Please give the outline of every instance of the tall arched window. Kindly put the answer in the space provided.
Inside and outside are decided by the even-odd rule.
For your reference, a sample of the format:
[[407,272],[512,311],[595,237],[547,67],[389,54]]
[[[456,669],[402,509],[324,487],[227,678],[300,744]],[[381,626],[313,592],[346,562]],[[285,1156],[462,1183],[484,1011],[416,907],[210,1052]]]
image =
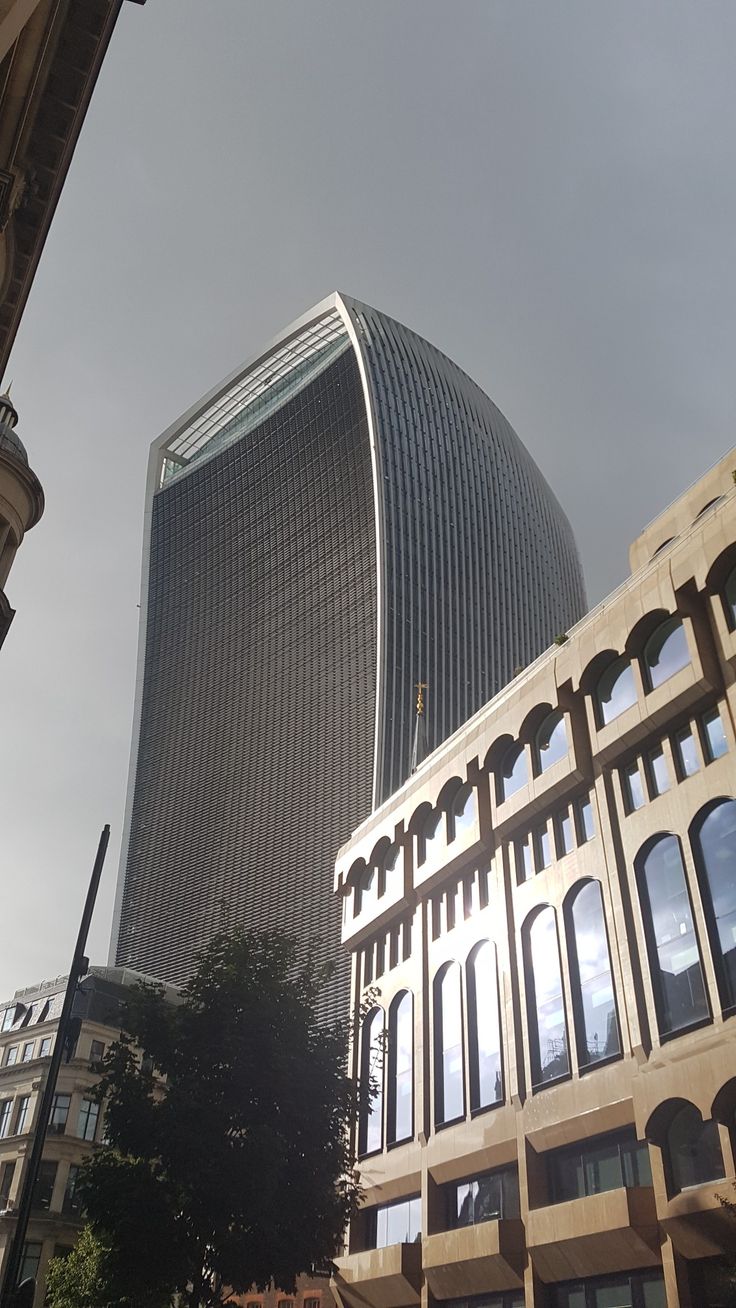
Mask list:
[[508,748],[503,756],[497,776],[498,801],[501,802],[509,798],[528,782],[528,769],[526,753],[523,743],[516,741]]
[[[361,1035],[361,1109],[359,1127],[359,1155],[369,1154],[381,1149],[383,1142],[382,1123],[383,1117],[384,1063],[384,1011],[378,1007],[371,1010],[363,1020]],[[376,1092],[372,1097],[368,1094],[369,1087]]]
[[692,841],[717,977],[721,1004],[725,1010],[736,1006],[736,801],[729,799],[720,801],[711,807],[703,817],[697,816],[692,829]]
[[675,1114],[670,1123],[666,1139],[666,1161],[668,1166],[671,1190],[675,1192],[725,1177],[725,1170],[717,1124],[712,1120],[704,1121],[698,1109],[689,1103],[685,1103]]
[[568,751],[568,744],[566,723],[564,714],[557,709],[546,717],[537,731],[535,738],[535,749],[538,768],[540,773],[544,772],[566,755]]
[[356,917],[375,903],[378,897],[378,871],[374,866],[368,865],[360,873],[357,880],[355,890],[354,913]]
[[603,726],[613,721],[637,701],[637,690],[633,667],[627,657],[620,657],[608,666],[600,678],[596,688],[596,706],[599,725]]
[[389,1008],[387,1140],[390,1144],[409,1139],[413,1136],[413,998],[411,992],[403,991],[396,995]]
[[484,940],[474,948],[468,958],[466,966],[467,987],[471,1109],[476,1110],[503,1102],[504,1097],[499,998],[495,944]]
[[459,788],[454,796],[451,809],[451,839],[470,829],[475,821],[477,812],[475,791],[472,786],[466,785]]
[[646,642],[643,653],[643,659],[648,689],[654,690],[690,663],[690,653],[685,629],[681,619],[676,614],[659,625]]
[[566,905],[566,923],[578,1060],[580,1066],[588,1066],[620,1054],[621,1046],[601,888],[599,882],[590,879],[572,891]]
[[679,841],[674,835],[659,836],[638,855],[636,864],[652,981],[661,1035],[676,1033],[709,1016],[700,951],[693,920],[692,909]]
[[452,1121],[463,1116],[465,1111],[464,1091],[463,1044],[461,982],[460,967],[455,961],[445,965],[436,976],[434,982],[434,1055],[435,1121],[439,1125]]
[[731,631],[736,629],[736,567],[734,567],[726,579],[723,591],[724,604],[728,625]]
[[522,933],[524,947],[529,1037],[532,1063],[533,1082],[536,1087],[570,1073],[568,1041],[555,910],[548,905],[525,922]]

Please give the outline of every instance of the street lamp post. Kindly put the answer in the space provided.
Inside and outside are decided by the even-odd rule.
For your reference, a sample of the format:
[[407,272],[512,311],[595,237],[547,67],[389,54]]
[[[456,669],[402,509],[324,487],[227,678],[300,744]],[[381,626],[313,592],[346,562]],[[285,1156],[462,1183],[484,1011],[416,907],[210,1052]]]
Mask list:
[[[69,1030],[73,1002],[79,982],[88,971],[89,961],[85,955],[87,939],[110,834],[109,825],[105,825],[101,833],[68,980],[54,1048],[33,1130],[31,1151],[24,1172],[15,1231],[6,1261],[0,1296],[0,1308],[17,1308],[19,1302],[25,1302],[24,1295],[18,1296],[21,1266],[34,1189],[46,1137],[66,1037]],[[22,1288],[27,1296],[27,1279]]]

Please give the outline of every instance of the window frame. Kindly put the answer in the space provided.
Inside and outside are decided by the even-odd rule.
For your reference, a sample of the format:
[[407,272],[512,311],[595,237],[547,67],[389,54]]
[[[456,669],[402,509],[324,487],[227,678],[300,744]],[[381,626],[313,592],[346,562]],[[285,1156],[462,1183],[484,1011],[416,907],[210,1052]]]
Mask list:
[[[691,888],[681,840],[677,835],[671,832],[660,832],[653,835],[641,846],[634,859],[634,872],[638,895],[639,908],[646,946],[649,979],[654,1000],[658,1036],[661,1043],[666,1043],[700,1027],[712,1023],[713,1017],[702,946],[695,915]],[[646,875],[646,863],[656,847],[668,839],[674,840],[679,851],[683,883],[687,899],[695,944],[697,948],[706,1009],[706,1013],[684,1025],[665,1029],[663,1024],[666,1007],[665,995],[660,975],[659,946],[655,933],[651,900]]]

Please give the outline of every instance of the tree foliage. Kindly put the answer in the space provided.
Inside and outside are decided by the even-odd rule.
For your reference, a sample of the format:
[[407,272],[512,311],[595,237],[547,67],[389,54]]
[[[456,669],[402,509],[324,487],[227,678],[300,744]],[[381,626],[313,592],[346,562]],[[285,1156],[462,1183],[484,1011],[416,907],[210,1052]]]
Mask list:
[[46,1284],[46,1308],[163,1308],[164,1301],[146,1289],[134,1301],[128,1295],[125,1288],[117,1283],[110,1261],[110,1251],[87,1225],[82,1231],[76,1245],[67,1255],[53,1258],[48,1266]]
[[[315,1011],[324,976],[292,939],[276,931],[216,936],[176,1005],[166,999],[162,988],[143,986],[132,993],[125,1014],[126,1032],[109,1052],[98,1094],[106,1099],[108,1148],[99,1152],[84,1170],[79,1184],[91,1227],[104,1251],[103,1270],[111,1286],[142,1308],[154,1297],[163,1303],[178,1292],[189,1308],[209,1308],[255,1285],[264,1289],[272,1282],[290,1292],[299,1274],[335,1255],[359,1195],[351,1162],[348,1132],[356,1094],[347,1072],[347,1028],[316,1026]],[[87,1308],[86,1304],[59,1300],[57,1308]]]

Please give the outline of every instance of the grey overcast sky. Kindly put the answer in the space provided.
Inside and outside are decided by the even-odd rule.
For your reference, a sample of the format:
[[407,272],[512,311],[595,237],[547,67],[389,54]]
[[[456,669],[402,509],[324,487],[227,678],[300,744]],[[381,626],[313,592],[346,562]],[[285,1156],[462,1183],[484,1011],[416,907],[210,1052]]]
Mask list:
[[47,512],[19,553],[7,590],[18,614],[1,654],[0,995],[66,969],[100,827],[110,820],[114,833],[89,949],[94,961],[106,960],[126,783],[134,685],[144,482],[148,443],[202,393],[330,289],[342,289],[392,314],[434,342],[466,369],[502,408],[558,493],[576,531],[593,603],[626,575],[628,542],[652,516],[734,443],[734,316],[736,312],[736,4],[728,0],[332,0],[152,0],[123,8],[44,253],[8,372],[31,460],[46,490]]

